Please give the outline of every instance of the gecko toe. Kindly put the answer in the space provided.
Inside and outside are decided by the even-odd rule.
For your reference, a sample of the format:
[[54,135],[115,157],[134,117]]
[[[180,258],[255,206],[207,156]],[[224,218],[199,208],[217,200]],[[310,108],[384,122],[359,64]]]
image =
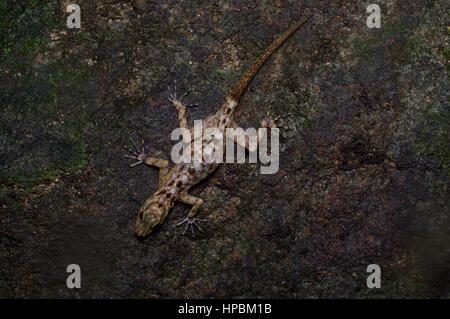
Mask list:
[[208,221],[206,219],[192,218],[187,217],[180,222],[176,224],[176,226],[180,226],[181,225],[186,224],[185,229],[184,227],[183,236],[184,234],[185,236],[189,229],[192,236],[193,237],[195,237],[195,229],[196,229],[200,232],[204,232],[198,224],[198,222],[204,222]]
[[180,106],[187,107],[195,107],[199,105],[198,103],[190,104],[184,104],[183,101],[187,96],[191,93],[192,89],[187,90],[180,96],[177,95],[177,88],[176,81],[174,82],[174,86],[172,89],[169,85],[167,87],[169,94],[168,101],[178,109]]
[[135,142],[130,137],[131,145],[132,143],[132,148],[125,146],[123,147],[132,155],[124,155],[125,158],[137,160],[138,161],[130,165],[130,167],[133,167],[144,163],[149,155],[148,154],[145,149],[145,144],[144,139],[141,139],[141,146],[138,146],[136,142]]

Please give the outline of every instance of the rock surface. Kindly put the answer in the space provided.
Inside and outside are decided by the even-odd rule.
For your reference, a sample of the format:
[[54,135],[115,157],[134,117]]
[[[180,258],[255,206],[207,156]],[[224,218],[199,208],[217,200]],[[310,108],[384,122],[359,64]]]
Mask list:
[[[345,297],[450,297],[449,139],[449,40],[448,1],[378,1],[382,9],[382,29],[368,29],[365,1],[206,1],[78,1],[82,14],[82,29],[67,30],[65,1],[28,1],[0,6],[1,45],[0,84],[0,276],[0,297],[145,297],[285,297],[292,298]],[[167,87],[176,79],[182,89],[193,89],[188,100],[201,106],[189,110],[191,122],[216,111],[227,92],[268,43],[292,22],[299,18],[306,7],[315,8],[315,19],[295,35],[261,70],[242,100],[237,115],[242,127],[257,126],[267,112],[273,117],[289,115],[282,120],[280,171],[274,175],[261,175],[257,164],[226,164],[191,192],[206,200],[200,214],[209,220],[204,232],[192,240],[173,225],[186,214],[188,208],[177,204],[162,227],[143,241],[134,238],[131,226],[142,202],[157,188],[157,171],[141,166],[130,169],[122,156],[129,137],[145,139],[152,153],[169,159],[172,144],[170,133],[177,125],[175,110],[167,104]],[[66,289],[66,266],[75,263],[82,268],[82,290]],[[382,268],[382,289],[369,290],[366,286],[366,266],[376,263]]]

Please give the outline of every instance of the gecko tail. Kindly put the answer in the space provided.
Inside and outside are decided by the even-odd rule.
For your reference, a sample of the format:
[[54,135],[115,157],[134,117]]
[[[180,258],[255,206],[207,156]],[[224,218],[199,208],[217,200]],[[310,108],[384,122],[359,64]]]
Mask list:
[[254,63],[247,71],[241,79],[231,91],[229,97],[232,101],[238,102],[249,84],[252,80],[258,71],[262,66],[277,49],[287,40],[300,28],[305,24],[312,18],[313,14],[306,10],[306,14],[303,19],[298,22],[294,24],[287,30],[282,34],[276,38],[258,58]]

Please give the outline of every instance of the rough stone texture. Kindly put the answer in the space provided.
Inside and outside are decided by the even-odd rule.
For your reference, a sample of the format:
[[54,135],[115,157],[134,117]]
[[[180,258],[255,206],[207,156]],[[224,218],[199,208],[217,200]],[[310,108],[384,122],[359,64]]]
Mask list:
[[[366,28],[366,1],[207,1],[78,1],[82,9],[82,29],[78,31],[65,28],[67,1],[25,1],[7,1],[0,3],[1,58],[0,71],[0,297],[293,297],[450,297],[449,138],[449,1],[379,1],[383,14],[382,29]],[[275,175],[260,175],[258,165],[226,164],[192,192],[206,200],[200,215],[210,220],[204,232],[194,239],[183,237],[174,223],[185,215],[188,208],[177,204],[163,226],[144,241],[133,237],[131,225],[141,204],[157,187],[157,171],[141,166],[131,169],[122,156],[129,137],[145,138],[152,153],[168,159],[173,143],[169,134],[177,125],[175,110],[167,104],[167,87],[175,78],[183,89],[192,88],[190,100],[201,105],[189,110],[191,120],[202,118],[216,110],[235,81],[278,33],[299,17],[306,7],[315,8],[315,20],[295,35],[261,71],[242,100],[238,113],[241,126],[256,126],[267,112],[273,117],[291,114],[282,120],[281,170]],[[67,264],[78,263],[82,269],[82,290],[68,290],[65,285]],[[366,267],[374,262],[382,267],[382,290],[369,290],[366,286]]]

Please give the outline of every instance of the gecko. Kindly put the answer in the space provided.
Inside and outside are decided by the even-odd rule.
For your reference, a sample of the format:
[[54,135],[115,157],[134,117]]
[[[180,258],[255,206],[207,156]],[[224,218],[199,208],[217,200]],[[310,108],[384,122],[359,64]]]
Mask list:
[[[195,217],[204,202],[201,198],[188,194],[189,189],[203,180],[214,172],[220,164],[216,162],[211,163],[203,162],[186,163],[182,162],[170,167],[168,160],[151,157],[145,149],[143,139],[140,147],[131,139],[133,148],[125,147],[130,154],[124,156],[137,161],[131,167],[141,164],[158,167],[159,171],[159,186],[155,193],[145,201],[139,211],[134,224],[135,235],[140,238],[144,237],[152,233],[157,226],[163,223],[176,201],[192,206],[186,217],[175,225],[179,226],[185,224],[183,235],[190,229],[193,237],[195,233],[194,229],[202,231],[199,223],[207,220]],[[222,132],[227,128],[237,128],[238,126],[234,120],[233,115],[244,92],[259,70],[274,52],[300,28],[312,18],[313,13],[305,12],[304,18],[295,23],[275,39],[256,60],[232,89],[225,99],[225,101],[216,113],[203,120],[203,131],[209,128],[215,128]],[[188,91],[178,98],[175,85],[174,90],[169,89],[169,102],[174,106],[178,113],[179,128],[189,129],[192,135],[194,130],[188,126],[186,114],[188,105],[182,102]],[[266,118],[261,121],[262,127],[275,127],[274,122]],[[234,142],[248,149],[249,144],[247,139],[243,142],[235,139]],[[202,144],[206,145],[213,142],[202,134]]]

